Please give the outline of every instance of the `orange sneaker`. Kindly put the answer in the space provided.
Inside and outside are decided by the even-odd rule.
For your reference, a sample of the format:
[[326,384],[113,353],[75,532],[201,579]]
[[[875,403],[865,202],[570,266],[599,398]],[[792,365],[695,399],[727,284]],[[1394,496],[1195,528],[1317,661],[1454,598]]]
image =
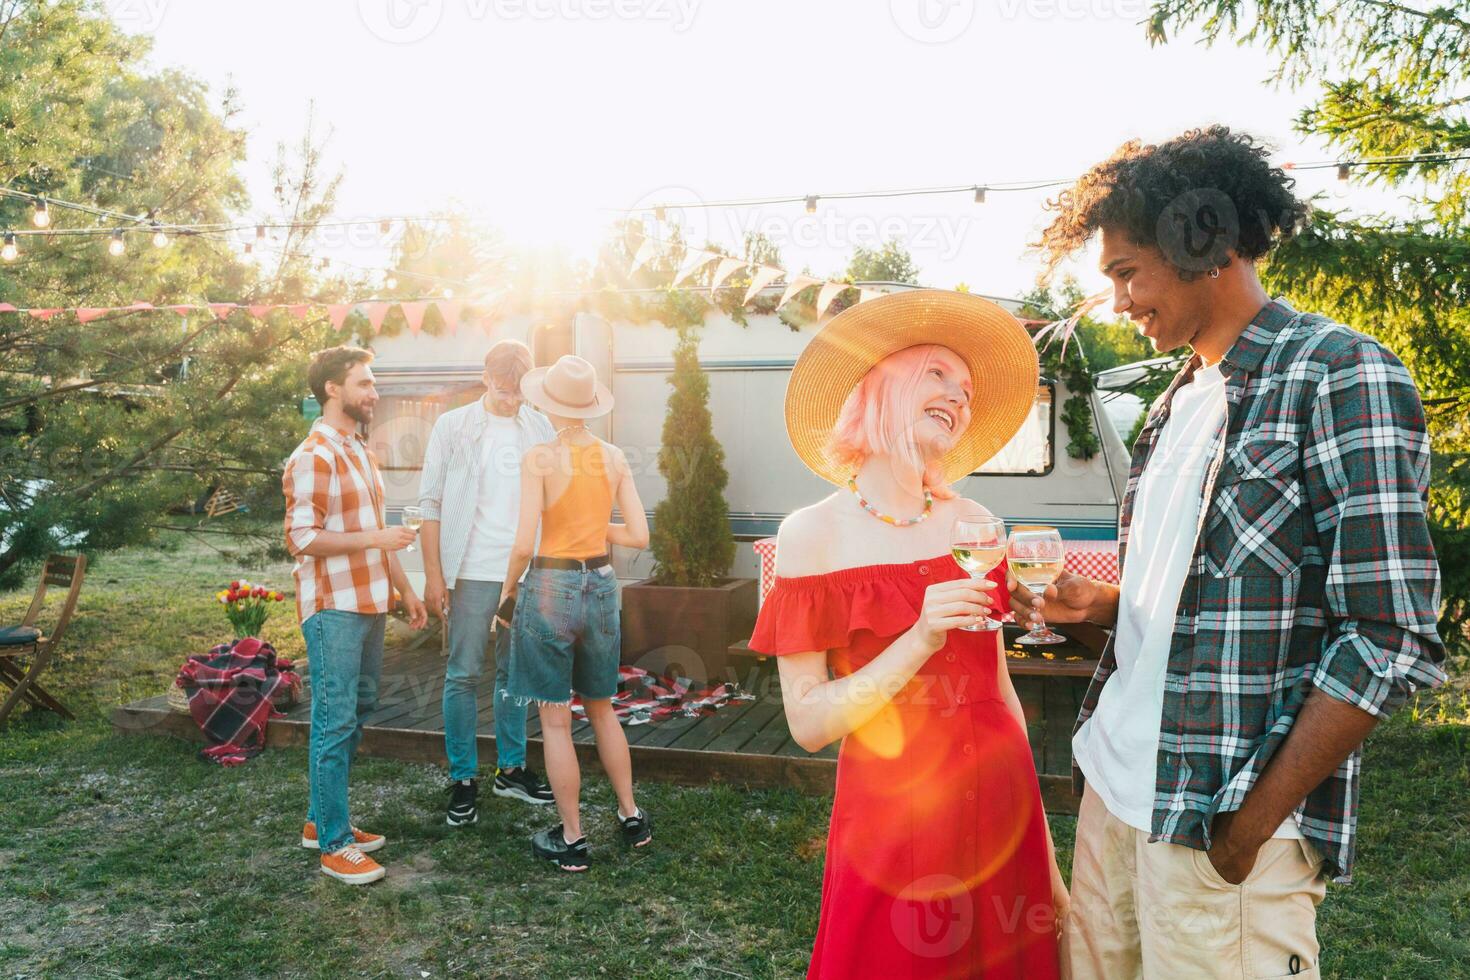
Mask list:
[[370,883],[383,878],[386,872],[385,868],[366,856],[357,846],[349,845],[336,852],[322,855],[321,860],[321,872],[349,884],[357,885]]
[[[354,845],[362,852],[367,853],[374,852],[385,845],[386,841],[384,836],[365,832],[353,826]],[[320,846],[315,823],[308,820],[304,825],[301,840],[301,847],[309,849],[318,850]]]

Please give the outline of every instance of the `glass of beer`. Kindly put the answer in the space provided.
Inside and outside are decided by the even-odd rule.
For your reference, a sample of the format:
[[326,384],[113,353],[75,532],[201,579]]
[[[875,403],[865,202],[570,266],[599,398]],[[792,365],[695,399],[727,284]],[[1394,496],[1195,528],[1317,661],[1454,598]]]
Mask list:
[[[1019,526],[1012,529],[1007,550],[1007,556],[1010,573],[1033,594],[1041,596],[1048,586],[1057,579],[1063,570],[1065,551],[1061,536],[1057,528],[1042,526]],[[1066,638],[1048,628],[1041,617],[1028,633],[1018,638],[1016,642],[1028,645],[1046,645],[1066,642]]]
[[[1003,521],[993,517],[973,517],[956,519],[951,535],[952,554],[956,562],[974,579],[982,578],[1001,563],[1006,553],[1006,533]],[[959,627],[967,631],[992,631],[1001,629],[1001,624],[987,616],[981,623]]]
[[[422,524],[422,509],[416,506],[404,506],[402,517],[402,524],[417,533]],[[411,543],[403,550],[407,552],[416,551],[415,545]]]

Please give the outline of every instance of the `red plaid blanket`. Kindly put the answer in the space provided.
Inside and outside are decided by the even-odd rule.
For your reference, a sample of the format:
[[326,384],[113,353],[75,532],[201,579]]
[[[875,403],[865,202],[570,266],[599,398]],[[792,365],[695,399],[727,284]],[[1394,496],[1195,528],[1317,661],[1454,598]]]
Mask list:
[[[737,684],[727,683],[694,689],[690,679],[654,675],[643,668],[620,664],[618,690],[611,700],[614,711],[623,725],[632,726],[657,722],[673,717],[699,717],[708,715],[733,701],[755,700],[755,695],[741,691]],[[585,718],[585,711],[580,698],[574,695],[570,705],[574,717]]]
[[224,766],[240,765],[263,750],[268,719],[281,715],[273,709],[271,698],[285,684],[300,690],[301,681],[290,660],[279,659],[271,646],[257,638],[249,637],[216,646],[207,655],[190,655],[174,682],[187,693],[190,713],[210,744],[199,753],[202,759]]

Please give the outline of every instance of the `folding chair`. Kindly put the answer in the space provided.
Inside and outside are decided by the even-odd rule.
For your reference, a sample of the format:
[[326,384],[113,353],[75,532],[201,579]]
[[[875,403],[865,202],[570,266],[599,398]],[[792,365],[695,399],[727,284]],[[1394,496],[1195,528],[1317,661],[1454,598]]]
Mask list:
[[[0,680],[13,689],[0,707],[0,726],[22,699],[36,707],[49,709],[67,719],[74,719],[73,714],[38,683],[36,678],[48,665],[72,617],[84,577],[87,562],[86,555],[69,556],[53,555],[46,560],[40,582],[22,623],[18,626],[0,627]],[[40,613],[48,586],[68,586],[68,591],[54,630],[48,637],[34,624]],[[29,658],[29,669],[22,668],[21,657]]]

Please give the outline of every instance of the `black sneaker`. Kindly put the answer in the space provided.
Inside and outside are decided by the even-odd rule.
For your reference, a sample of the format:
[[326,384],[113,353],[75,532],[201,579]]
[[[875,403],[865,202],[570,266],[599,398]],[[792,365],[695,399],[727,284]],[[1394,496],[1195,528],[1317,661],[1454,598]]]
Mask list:
[[539,858],[555,862],[562,872],[582,872],[589,869],[588,849],[585,836],[569,844],[565,839],[562,824],[557,826],[536,833],[532,838],[533,854]]
[[652,841],[652,820],[640,807],[634,816],[627,818],[619,817],[624,844],[633,847],[643,847]]
[[476,779],[455,780],[447,789],[450,798],[447,810],[446,822],[449,826],[456,827],[476,824],[478,819],[477,805],[478,783]]
[[541,805],[554,803],[554,797],[548,785],[541,780],[538,774],[527,766],[521,766],[510,770],[497,768],[493,791],[496,796],[515,798],[529,803]]

